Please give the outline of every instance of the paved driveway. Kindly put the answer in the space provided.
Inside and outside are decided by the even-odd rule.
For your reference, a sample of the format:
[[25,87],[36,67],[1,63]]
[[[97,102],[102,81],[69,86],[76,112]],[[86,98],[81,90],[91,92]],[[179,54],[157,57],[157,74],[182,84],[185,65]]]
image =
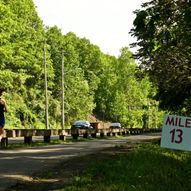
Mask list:
[[72,157],[89,154],[107,148],[126,143],[133,143],[147,141],[152,139],[161,137],[161,133],[153,133],[155,134],[140,135],[128,136],[121,138],[114,138],[97,140],[83,141],[70,143],[59,145],[54,145],[37,147],[16,149],[8,150],[1,150],[0,155],[0,191],[4,191],[7,186],[15,184],[17,180],[22,179],[27,179],[30,174],[36,171],[41,170],[55,166],[58,163],[64,160],[68,160]]

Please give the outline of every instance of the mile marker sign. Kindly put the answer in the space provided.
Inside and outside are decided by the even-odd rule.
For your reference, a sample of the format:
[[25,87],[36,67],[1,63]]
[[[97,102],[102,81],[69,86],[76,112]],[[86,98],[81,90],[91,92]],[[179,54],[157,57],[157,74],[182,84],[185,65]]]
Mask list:
[[161,146],[162,147],[174,149],[185,150],[191,151],[191,117],[186,117],[169,115],[165,115],[164,118],[162,131]]

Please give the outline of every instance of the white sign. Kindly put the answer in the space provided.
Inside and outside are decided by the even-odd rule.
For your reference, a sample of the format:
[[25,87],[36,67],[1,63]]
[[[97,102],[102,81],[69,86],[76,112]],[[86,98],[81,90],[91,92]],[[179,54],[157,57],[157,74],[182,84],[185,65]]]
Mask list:
[[191,151],[191,117],[186,117],[169,115],[165,115],[164,118],[162,131],[161,146],[162,147],[174,149],[185,150]]

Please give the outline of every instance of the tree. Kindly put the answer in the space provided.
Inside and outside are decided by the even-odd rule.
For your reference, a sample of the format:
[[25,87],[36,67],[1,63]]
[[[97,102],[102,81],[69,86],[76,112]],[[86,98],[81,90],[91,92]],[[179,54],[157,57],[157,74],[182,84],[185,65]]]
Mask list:
[[157,85],[158,89],[157,98],[160,102],[160,107],[174,111],[180,111],[184,106],[186,100],[190,99],[191,75],[191,71],[190,67],[191,61],[191,56],[190,52],[191,44],[191,23],[190,19],[191,11],[191,1],[179,0],[180,1],[158,0],[153,0],[142,5],[142,10],[135,10],[136,17],[134,21],[134,28],[131,30],[131,34],[137,38],[137,42],[131,45],[140,47],[134,57],[140,60],[140,66],[149,72],[152,81]]
[[[89,54],[83,51],[84,46],[81,39],[77,37],[74,33],[71,32],[65,35],[62,35],[61,30],[56,27],[47,28],[46,37],[47,35],[47,42],[49,45],[49,49],[53,63],[54,72],[56,74],[53,81],[52,95],[54,99],[59,103],[61,103],[61,69],[62,58],[61,53],[64,52],[64,69],[65,75],[64,82],[65,96],[64,100],[65,106],[65,120],[67,125],[74,121],[78,119],[85,119],[95,106],[94,101],[94,90],[92,82],[87,74],[89,72],[88,68],[89,66],[88,64],[89,60],[82,61],[82,57],[87,58]],[[56,109],[52,109],[51,114],[57,113],[57,116],[54,116],[57,122],[60,122],[61,117],[61,113]],[[61,104],[54,104],[54,107],[60,108],[62,107],[57,107]],[[80,68],[82,70],[76,70]]]
[[6,116],[8,122],[7,127],[43,128],[45,121],[44,55],[44,39],[46,42],[46,57],[48,84],[49,118],[50,128],[61,127],[61,97],[62,52],[64,52],[64,67],[65,77],[64,81],[65,97],[65,124],[70,125],[73,121],[78,120],[86,119],[88,115],[95,111],[109,121],[118,121],[125,125],[132,126],[136,118],[137,125],[141,127],[143,115],[143,111],[139,109],[130,112],[129,105],[142,104],[153,91],[152,87],[147,76],[144,76],[143,70],[138,70],[131,53],[126,47],[121,50],[121,56],[118,58],[102,53],[97,45],[93,45],[87,38],[80,38],[71,32],[65,35],[56,26],[43,28],[42,22],[38,16],[32,0],[0,0],[0,86],[8,88],[4,95],[9,105],[9,111]]
[[[44,121],[44,103],[43,105],[44,97],[44,73],[43,42],[45,33],[43,27],[42,22],[38,16],[32,0],[13,0],[9,1],[5,0],[0,0],[0,7],[1,10],[0,15],[1,26],[0,39],[0,75],[2,80],[0,83],[1,86],[6,87],[9,93],[7,102],[11,102],[8,116],[14,116],[13,121],[17,121],[17,126],[21,125],[24,126],[33,124]],[[48,71],[50,80],[53,75],[52,67],[47,53]],[[36,113],[38,113],[38,118],[36,114]]]
[[133,58],[132,59],[132,54],[127,47],[121,48],[121,54],[118,59],[114,57],[108,55],[104,55],[103,60],[102,73],[99,77],[100,79],[100,83],[95,95],[96,111],[103,115],[105,119],[115,122],[116,121],[120,121],[124,126],[135,127],[142,127],[143,123],[143,118],[144,112],[140,106],[147,101],[147,97],[153,97],[153,94],[150,92],[155,92],[149,80],[148,76],[140,75],[141,71],[139,69],[139,74],[137,74],[137,66]]

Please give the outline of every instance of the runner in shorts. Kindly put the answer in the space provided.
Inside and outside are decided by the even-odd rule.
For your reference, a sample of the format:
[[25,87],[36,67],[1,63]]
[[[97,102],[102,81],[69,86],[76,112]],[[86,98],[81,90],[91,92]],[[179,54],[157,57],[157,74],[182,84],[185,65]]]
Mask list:
[[4,112],[7,112],[7,107],[6,102],[5,100],[1,98],[2,94],[5,90],[4,88],[0,88],[0,142],[1,144],[1,139],[2,139],[4,135],[5,121]]

